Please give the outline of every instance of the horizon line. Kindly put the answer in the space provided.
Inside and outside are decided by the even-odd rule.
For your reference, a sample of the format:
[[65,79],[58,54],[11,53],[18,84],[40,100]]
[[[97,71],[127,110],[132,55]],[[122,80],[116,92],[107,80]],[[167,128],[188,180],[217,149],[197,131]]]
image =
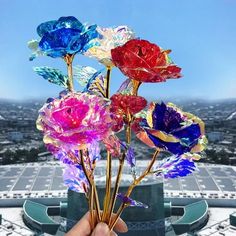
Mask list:
[[[232,100],[236,100],[236,97],[222,98],[214,98],[200,97],[182,97],[175,96],[171,97],[162,97],[158,98],[144,97],[147,101],[165,100],[180,100],[184,101],[187,100],[196,101],[194,100],[203,101],[219,101]],[[45,97],[37,97],[19,98],[12,98],[0,97],[0,101],[6,100],[7,101],[12,101],[17,102],[17,101],[21,102],[33,100],[33,101],[37,101],[44,100],[53,96],[47,96]]]

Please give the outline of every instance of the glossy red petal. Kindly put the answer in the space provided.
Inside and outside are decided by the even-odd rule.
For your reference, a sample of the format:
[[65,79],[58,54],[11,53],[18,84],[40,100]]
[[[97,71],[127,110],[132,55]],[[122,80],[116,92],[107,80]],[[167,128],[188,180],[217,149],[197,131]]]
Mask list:
[[146,107],[147,103],[146,99],[140,96],[128,95],[118,94],[114,94],[111,98],[112,104],[111,102],[112,111],[115,113],[122,114],[120,115],[125,115],[129,113],[133,115],[139,112]]
[[137,39],[134,39],[129,41],[124,45],[111,50],[112,58],[114,65],[118,67],[122,72],[124,74],[131,79],[133,79],[142,82],[164,82],[168,79],[173,78],[181,78],[180,70],[182,69],[173,64],[168,56],[170,50],[165,51],[160,49],[157,45],[150,43],[149,41]]

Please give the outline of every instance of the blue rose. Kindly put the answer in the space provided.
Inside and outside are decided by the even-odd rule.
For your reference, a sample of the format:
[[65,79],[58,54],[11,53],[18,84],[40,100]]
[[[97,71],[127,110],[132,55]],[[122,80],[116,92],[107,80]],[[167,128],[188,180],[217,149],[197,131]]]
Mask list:
[[50,21],[40,24],[37,28],[37,33],[41,38],[38,44],[38,49],[33,53],[32,60],[40,53],[54,58],[59,57],[63,57],[68,54],[73,55],[77,53],[82,53],[86,51],[95,45],[94,39],[98,37],[99,35],[96,29],[97,25],[92,25],[88,26],[84,25],[73,16],[69,16],[67,17],[61,17],[57,20]]
[[199,118],[189,113],[184,112],[173,104],[167,103],[169,104],[162,103],[160,104],[152,102],[149,106],[146,117],[139,123],[139,127],[136,132],[137,137],[142,141],[151,147],[169,151],[171,153],[179,156],[188,153],[192,154],[199,153],[205,148],[207,141],[205,135],[205,129],[203,121]]

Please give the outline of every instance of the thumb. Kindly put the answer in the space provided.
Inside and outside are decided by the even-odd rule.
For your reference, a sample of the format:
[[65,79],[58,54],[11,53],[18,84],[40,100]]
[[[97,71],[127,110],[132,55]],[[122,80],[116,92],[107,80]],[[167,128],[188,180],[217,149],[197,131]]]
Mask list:
[[109,232],[110,232],[109,228],[107,224],[100,222],[102,223],[98,223],[95,228],[91,236],[109,236]]

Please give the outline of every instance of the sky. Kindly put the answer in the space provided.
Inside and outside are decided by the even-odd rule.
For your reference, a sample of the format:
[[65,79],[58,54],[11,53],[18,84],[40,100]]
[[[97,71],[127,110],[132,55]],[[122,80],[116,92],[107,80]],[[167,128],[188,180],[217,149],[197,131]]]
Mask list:
[[[66,71],[63,60],[46,57],[40,57],[31,62],[28,59],[31,53],[27,46],[27,42],[32,39],[40,39],[35,30],[39,24],[46,21],[57,19],[62,16],[75,16],[82,22],[86,22],[104,27],[127,25],[134,30],[137,36],[155,43],[165,49],[172,49],[171,57],[174,62],[182,68],[183,78],[176,80],[169,80],[165,83],[145,84],[140,88],[140,94],[148,98],[192,98],[211,99],[236,98],[236,0],[200,0],[196,1],[184,0],[96,0],[15,0],[0,0],[0,98],[25,99],[56,97],[61,88],[46,81],[35,74],[31,67],[38,66],[51,66]],[[78,55],[74,61],[74,65],[87,65],[100,70],[103,66],[93,59]],[[113,94],[125,78],[116,67],[112,73],[111,90]]]

